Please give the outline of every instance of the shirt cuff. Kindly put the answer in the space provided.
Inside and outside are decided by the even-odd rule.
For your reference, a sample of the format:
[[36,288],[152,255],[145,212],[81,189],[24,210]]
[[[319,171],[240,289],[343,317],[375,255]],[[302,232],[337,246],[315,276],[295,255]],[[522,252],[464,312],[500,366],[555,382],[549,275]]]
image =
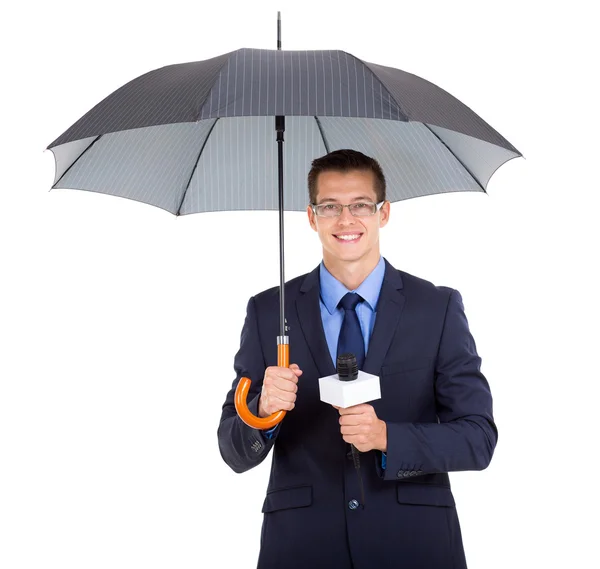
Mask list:
[[270,439],[273,437],[274,433],[277,428],[277,426],[276,426],[272,428],[271,429],[263,431],[263,435],[267,438]]

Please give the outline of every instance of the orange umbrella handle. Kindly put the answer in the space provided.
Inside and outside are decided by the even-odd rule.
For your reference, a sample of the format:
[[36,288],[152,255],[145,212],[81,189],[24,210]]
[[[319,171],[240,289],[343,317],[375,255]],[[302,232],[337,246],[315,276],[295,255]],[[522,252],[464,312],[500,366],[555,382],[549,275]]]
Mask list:
[[[267,430],[277,425],[284,417],[287,412],[282,410],[263,418],[256,416],[249,411],[247,404],[247,395],[249,391],[251,383],[250,379],[243,376],[240,380],[236,389],[234,401],[236,410],[241,420],[249,426],[256,429]],[[278,346],[278,367],[289,367],[289,343],[280,343]]]

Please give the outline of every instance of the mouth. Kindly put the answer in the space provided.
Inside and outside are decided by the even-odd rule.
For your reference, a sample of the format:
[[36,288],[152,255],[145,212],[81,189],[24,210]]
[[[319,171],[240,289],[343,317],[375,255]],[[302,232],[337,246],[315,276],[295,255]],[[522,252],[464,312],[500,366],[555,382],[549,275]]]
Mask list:
[[347,244],[350,244],[358,242],[362,236],[362,233],[344,233],[342,234],[333,234],[333,237],[339,242]]

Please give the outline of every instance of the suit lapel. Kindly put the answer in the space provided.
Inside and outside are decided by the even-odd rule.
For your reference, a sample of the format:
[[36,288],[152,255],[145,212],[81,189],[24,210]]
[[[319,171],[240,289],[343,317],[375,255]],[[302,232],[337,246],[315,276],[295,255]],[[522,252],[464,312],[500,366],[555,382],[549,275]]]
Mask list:
[[368,350],[363,368],[365,372],[378,375],[398,325],[405,302],[405,297],[401,290],[403,286],[402,278],[397,270],[385,260],[386,268],[377,308],[377,312],[373,332],[369,342]]
[[300,289],[300,293],[296,300],[296,305],[297,313],[301,328],[310,351],[321,377],[332,375],[336,373],[336,369],[329,352],[323,327],[320,310],[320,300],[319,267],[307,275]]

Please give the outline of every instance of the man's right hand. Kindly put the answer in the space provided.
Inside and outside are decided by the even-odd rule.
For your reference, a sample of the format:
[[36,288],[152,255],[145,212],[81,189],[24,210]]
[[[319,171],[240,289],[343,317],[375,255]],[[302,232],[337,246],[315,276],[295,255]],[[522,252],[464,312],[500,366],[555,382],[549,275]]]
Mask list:
[[288,411],[294,409],[298,385],[298,378],[303,373],[297,364],[292,364],[289,368],[273,366],[267,368],[264,376],[258,409],[259,417],[263,418],[281,410]]

